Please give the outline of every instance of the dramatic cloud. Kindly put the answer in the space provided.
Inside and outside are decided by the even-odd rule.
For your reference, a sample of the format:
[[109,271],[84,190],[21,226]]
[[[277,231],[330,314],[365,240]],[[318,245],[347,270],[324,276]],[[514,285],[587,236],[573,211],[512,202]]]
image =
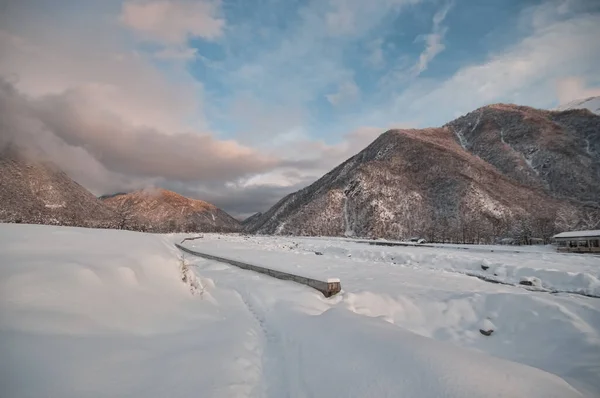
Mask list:
[[226,209],[229,214],[241,221],[257,212],[264,212],[284,197],[289,194],[303,188],[313,182],[313,179],[308,178],[296,184],[283,186],[272,184],[265,184],[246,186],[231,185],[214,187],[209,185],[205,187],[196,187],[184,184],[176,183],[166,183],[165,188],[173,190],[180,193],[185,196],[201,198],[206,201],[217,204],[221,209]]
[[[489,102],[512,102],[540,107],[554,107],[560,102],[598,94],[600,48],[600,8],[592,0],[551,0],[520,9],[491,3],[410,0],[236,1],[222,0],[83,0],[51,3],[46,0],[5,1],[0,16],[0,76],[2,80],[1,139],[37,148],[96,195],[156,185],[213,202],[238,216],[263,211],[286,194],[308,184],[368,145],[388,126],[437,126]],[[464,22],[503,8],[498,20],[466,27]],[[445,63],[432,68],[432,61],[444,50]]]
[[270,169],[278,164],[278,160],[260,154],[233,141],[218,141],[208,134],[182,133],[175,135],[163,134],[150,128],[135,127],[120,119],[102,112],[89,105],[85,93],[70,91],[60,95],[45,96],[34,100],[24,98],[5,82],[1,89],[1,112],[7,115],[2,126],[3,141],[13,141],[27,148],[36,148],[51,160],[66,168],[85,169],[85,165],[72,163],[77,159],[63,158],[64,151],[52,151],[56,148],[77,148],[85,152],[96,169],[98,165],[111,172],[146,179],[160,179],[203,183],[233,181],[245,176]]
[[222,35],[225,24],[224,20],[219,17],[221,3],[217,0],[163,0],[153,1],[127,1],[122,7],[121,21],[127,26],[140,33],[143,37],[166,44],[184,44],[189,37],[200,37],[208,39],[213,39]]
[[0,73],[4,76],[11,76],[20,91],[33,96],[63,93],[68,90],[77,90],[80,96],[85,96],[90,106],[117,116],[136,126],[149,126],[173,133],[180,129],[182,119],[193,120],[198,128],[206,127],[201,110],[202,99],[196,94],[202,90],[202,85],[184,71],[179,71],[177,62],[167,66],[174,71],[171,77],[167,76],[153,65],[148,58],[125,47],[116,33],[107,32],[96,38],[94,29],[85,34],[80,34],[78,38],[66,37],[58,31],[53,31],[51,26],[39,26],[40,33],[32,37],[4,34],[0,36],[0,48],[2,52],[0,59]]
[[[12,10],[11,31],[0,31],[0,76],[12,83],[2,82],[0,111],[2,141],[15,143],[55,163],[81,184],[98,195],[139,188],[151,185],[190,184],[200,190],[210,184],[216,192],[230,184],[270,170],[282,163],[276,156],[266,155],[230,139],[220,139],[206,128],[202,106],[202,85],[192,77],[181,62],[190,53],[182,46],[180,57],[175,46],[165,48],[162,53],[144,55],[127,47],[126,35],[105,19],[93,20],[82,31],[75,21],[58,15],[41,15],[36,8],[30,9],[20,3]],[[34,30],[26,27],[25,19],[39,21]],[[163,62],[159,69],[152,61],[157,55]]]

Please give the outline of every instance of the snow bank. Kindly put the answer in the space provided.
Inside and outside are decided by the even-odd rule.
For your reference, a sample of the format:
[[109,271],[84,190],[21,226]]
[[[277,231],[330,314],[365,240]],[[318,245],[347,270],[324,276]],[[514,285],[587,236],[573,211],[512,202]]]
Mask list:
[[[556,253],[553,248],[543,247],[534,247],[520,248],[516,251],[500,246],[483,246],[479,247],[454,245],[444,245],[439,247],[407,246],[372,246],[341,239],[320,239],[294,238],[282,238],[270,243],[268,238],[253,238],[246,243],[254,242],[265,250],[274,251],[289,248],[294,253],[320,252],[327,256],[321,261],[328,261],[328,257],[344,258],[351,257],[356,261],[373,262],[419,268],[442,270],[481,277],[505,283],[516,285],[524,278],[537,278],[540,282],[539,290],[557,293],[572,293],[600,297],[600,256],[585,254],[570,254]],[[233,243],[237,239],[232,236],[228,242]]]
[[[193,245],[264,265],[320,276],[339,275],[343,290],[341,295],[328,301],[330,306],[341,307],[363,316],[378,318],[423,336],[478,350],[506,359],[540,368],[563,377],[572,385],[595,396],[600,394],[600,321],[600,300],[576,295],[549,294],[534,286],[521,286],[517,284],[525,275],[536,284],[549,282],[573,290],[589,282],[563,278],[571,273],[596,276],[600,269],[597,257],[568,256],[551,253],[491,253],[412,247],[404,248],[371,246],[335,239],[287,237],[270,237],[206,236],[204,241],[195,241]],[[517,270],[514,275],[499,273],[497,279],[512,280],[516,286],[487,283],[469,275],[480,273],[493,276],[500,268]],[[493,334],[487,338],[479,330],[490,323],[495,326]],[[198,266],[203,270],[209,265],[202,263]],[[323,256],[314,256],[315,251],[323,252]],[[539,281],[530,275],[539,275]]]
[[204,293],[192,295],[189,284],[183,283],[178,252],[165,236],[119,231],[24,225],[0,225],[0,385],[2,398],[23,397],[130,397],[253,396],[260,379],[260,348],[256,333],[252,335],[251,317],[234,294],[216,291],[211,280],[199,277]]
[[308,386],[320,386],[311,396],[351,397],[562,397],[581,397],[578,392],[558,377],[531,367],[506,361],[423,337],[375,319],[367,322],[364,318],[337,308],[327,311],[319,316],[286,318],[287,323],[291,321],[293,334],[287,336],[293,351],[295,343],[302,342],[302,350],[299,358],[304,380]]

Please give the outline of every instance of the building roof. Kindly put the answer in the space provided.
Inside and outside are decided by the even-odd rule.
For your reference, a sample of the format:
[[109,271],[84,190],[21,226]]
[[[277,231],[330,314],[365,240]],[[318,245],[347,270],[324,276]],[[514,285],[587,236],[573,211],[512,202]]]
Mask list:
[[586,230],[582,231],[575,231],[563,232],[556,235],[552,238],[558,239],[563,238],[581,238],[600,237],[600,230]]

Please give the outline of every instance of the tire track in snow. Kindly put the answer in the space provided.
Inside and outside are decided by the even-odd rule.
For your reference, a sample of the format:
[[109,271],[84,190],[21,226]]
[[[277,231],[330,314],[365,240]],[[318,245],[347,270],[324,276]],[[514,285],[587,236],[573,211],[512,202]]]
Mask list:
[[[263,350],[263,380],[267,397],[278,398],[313,398],[314,396],[305,380],[302,370],[302,345],[287,336],[286,332],[274,320],[271,309],[267,309],[257,296],[244,289],[235,289],[243,303],[259,325],[263,335],[265,346]],[[268,380],[277,380],[275,384]]]
[[[294,330],[286,330],[284,322],[278,322],[279,315],[290,315],[277,312],[277,305],[268,303],[261,295],[265,290],[265,286],[271,282],[257,274],[251,279],[244,278],[243,283],[235,279],[239,272],[246,272],[224,264],[219,263],[223,268],[215,272],[221,275],[212,275],[215,285],[230,290],[235,294],[250,316],[255,320],[262,345],[261,349],[262,361],[262,397],[275,398],[312,398],[316,397],[306,381],[302,370],[303,366],[302,343],[292,336]],[[212,261],[199,259],[209,265]]]

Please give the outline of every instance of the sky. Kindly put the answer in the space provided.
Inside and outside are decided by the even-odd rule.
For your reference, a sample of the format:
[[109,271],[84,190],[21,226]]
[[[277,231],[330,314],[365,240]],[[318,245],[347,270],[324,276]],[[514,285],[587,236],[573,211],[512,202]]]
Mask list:
[[162,0],[0,0],[0,142],[14,142],[35,148],[96,195],[158,186],[214,203],[239,219],[267,209],[287,194],[304,187],[368,145],[386,129],[440,126],[483,105],[501,102],[547,108],[600,93],[600,1],[591,0]]

